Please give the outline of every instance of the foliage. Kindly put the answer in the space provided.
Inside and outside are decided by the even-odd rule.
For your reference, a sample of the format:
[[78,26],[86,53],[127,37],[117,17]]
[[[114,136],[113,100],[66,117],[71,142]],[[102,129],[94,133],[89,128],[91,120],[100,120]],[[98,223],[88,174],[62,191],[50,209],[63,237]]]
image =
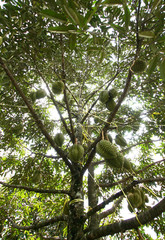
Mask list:
[[[164,160],[164,132],[165,126],[164,103],[165,76],[164,39],[164,10],[163,1],[153,0],[120,1],[50,0],[6,0],[0,10],[0,77],[0,163],[1,168],[0,227],[2,239],[96,239],[110,235],[130,240],[130,236],[152,238],[145,232],[144,225],[152,221],[151,226],[159,238],[164,235],[163,220],[163,214],[165,207],[163,196],[165,175]],[[124,218],[122,212],[126,202],[128,193],[135,190],[137,184],[150,199],[139,209],[134,209],[130,219]],[[103,158],[105,149],[103,147],[101,156],[96,153],[96,146],[102,140],[111,141],[118,157],[124,162],[131,163],[129,169],[122,166],[118,168],[108,166]],[[144,73],[140,70],[132,72],[132,68],[138,61],[142,62]],[[58,144],[54,137],[61,133],[63,144]],[[101,101],[100,93],[110,94]],[[120,136],[120,145],[115,143],[116,136]],[[107,140],[110,133],[112,140]],[[115,92],[112,97],[112,88]],[[111,155],[109,159],[114,160]]]

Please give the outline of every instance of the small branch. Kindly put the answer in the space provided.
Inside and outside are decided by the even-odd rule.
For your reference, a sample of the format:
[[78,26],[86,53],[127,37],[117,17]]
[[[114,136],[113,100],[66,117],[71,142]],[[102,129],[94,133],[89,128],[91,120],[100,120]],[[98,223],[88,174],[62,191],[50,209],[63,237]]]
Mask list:
[[140,228],[137,228],[137,232],[139,237],[139,240],[144,240],[144,239],[139,229]]
[[152,140],[150,141],[145,141],[134,144],[129,147],[122,150],[119,152],[124,152],[130,150],[132,148],[142,144],[150,143],[159,141],[161,140]]
[[48,226],[55,223],[55,222],[66,221],[67,221],[67,217],[65,216],[59,216],[52,218],[48,220],[42,221],[39,223],[34,224],[29,226],[22,226],[18,225],[15,223],[14,223],[12,219],[8,217],[8,219],[11,223],[13,228],[19,229],[22,230],[36,230],[42,228],[46,226]]
[[56,194],[65,194],[70,195],[69,191],[65,190],[61,190],[45,189],[41,189],[33,188],[25,186],[19,185],[9,184],[2,181],[0,181],[0,185],[1,184],[6,187],[11,188],[23,189],[29,191],[31,191],[39,193],[43,193]]
[[73,144],[75,140],[75,134],[73,124],[72,118],[69,105],[66,92],[66,83],[65,79],[66,79],[65,69],[65,65],[64,52],[63,41],[62,34],[60,34],[60,38],[61,50],[61,56],[62,60],[61,64],[62,70],[62,81],[63,81],[65,86],[64,91],[64,100],[66,104],[68,114],[70,123],[71,130],[72,134],[72,139],[71,137]]
[[163,198],[160,202],[150,209],[137,215],[137,217],[135,217],[125,220],[104,226],[94,230],[87,234],[85,240],[92,240],[97,239],[101,237],[111,235],[111,236],[115,234],[115,233],[124,232],[127,230],[132,229],[137,229],[139,226],[144,225],[154,220],[154,218],[155,218],[161,215],[165,210],[165,198]]
[[117,208],[122,201],[123,200],[123,196],[121,197],[116,201],[115,202],[112,207],[112,208],[107,210],[107,211],[101,213],[97,216],[101,219],[100,220],[107,217],[109,215],[115,212]]
[[[128,181],[129,180],[133,180],[133,176],[129,176],[129,177],[123,179],[117,182],[112,183],[108,184],[108,183],[99,184],[100,187],[103,188],[108,187],[112,187]],[[136,180],[140,183],[144,183],[155,182],[164,182],[165,180],[165,178],[161,178],[161,177],[159,178],[152,178],[144,179]]]

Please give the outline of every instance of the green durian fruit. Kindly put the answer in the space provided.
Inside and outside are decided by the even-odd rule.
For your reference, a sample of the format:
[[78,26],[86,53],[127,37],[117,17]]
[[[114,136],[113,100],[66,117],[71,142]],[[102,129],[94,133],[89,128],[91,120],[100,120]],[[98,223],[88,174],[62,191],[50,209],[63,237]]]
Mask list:
[[124,158],[124,160],[123,167],[129,171],[132,171],[132,164],[131,163],[128,159]]
[[113,88],[109,90],[109,95],[110,99],[113,98],[115,98],[117,95],[118,94],[116,89],[114,88]]
[[135,73],[140,73],[144,71],[146,67],[146,62],[142,60],[138,59],[138,61],[137,59],[133,65],[132,64],[131,70]]
[[97,143],[96,148],[96,152],[101,156],[106,159],[113,159],[117,157],[117,151],[116,147],[107,140],[101,140],[101,141]]
[[123,163],[124,159],[122,154],[118,152],[116,154],[116,158],[109,158],[105,159],[105,160],[107,164],[108,165],[113,168],[122,168],[123,167]]
[[34,91],[30,93],[30,97],[33,103],[36,101],[36,91],[35,93]]
[[134,208],[135,207],[134,204],[134,194],[133,193],[129,193],[127,196],[128,202],[128,204],[132,206]]
[[69,152],[68,158],[69,157],[71,161],[75,162],[79,162],[82,157],[83,157],[84,153],[84,149],[82,145],[78,144],[74,144],[74,145],[70,147]]
[[113,111],[116,105],[115,101],[113,99],[109,99],[106,104],[106,108],[110,111]]
[[52,90],[54,94],[58,94],[57,95],[62,93],[64,89],[64,85],[63,81],[57,81],[53,83],[52,86]]
[[54,140],[56,144],[60,147],[62,146],[64,141],[64,137],[62,133],[57,133],[55,136]]
[[99,96],[99,100],[103,103],[106,103],[109,99],[109,94],[108,90],[104,90],[106,91],[101,91]]
[[116,134],[115,140],[116,144],[120,146],[125,147],[127,144],[126,140],[119,134],[117,136]]
[[134,206],[137,208],[141,207],[141,206],[143,202],[141,197],[142,196],[137,193],[132,194],[134,195]]
[[40,99],[45,97],[46,95],[46,93],[44,89],[39,89],[41,90],[37,90],[36,93],[36,99]]
[[112,143],[113,140],[111,135],[110,134],[106,135],[108,136],[108,140]]

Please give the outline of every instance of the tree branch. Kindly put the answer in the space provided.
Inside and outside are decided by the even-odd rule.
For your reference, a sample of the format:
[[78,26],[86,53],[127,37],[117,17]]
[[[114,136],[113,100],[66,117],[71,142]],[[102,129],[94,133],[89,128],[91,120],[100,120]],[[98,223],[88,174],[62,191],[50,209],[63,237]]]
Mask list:
[[137,215],[137,217],[132,218],[118,222],[105,226],[99,228],[94,230],[87,234],[85,240],[92,240],[97,239],[104,236],[110,235],[114,235],[115,233],[124,232],[127,230],[132,229],[136,229],[140,226],[148,223],[153,220],[160,215],[165,211],[165,198],[149,210],[146,211]]
[[56,194],[65,194],[70,195],[69,191],[65,190],[61,190],[45,189],[41,189],[33,188],[25,186],[19,185],[9,184],[2,181],[0,181],[0,185],[1,184],[6,187],[10,188],[14,188],[23,189],[29,191],[31,191],[39,193],[43,193]]
[[22,230],[36,230],[42,228],[46,226],[48,226],[55,223],[55,222],[66,221],[67,221],[67,216],[59,216],[52,218],[48,220],[42,221],[39,223],[28,226],[22,226],[18,225],[15,223],[14,223],[12,219],[8,217],[8,219],[11,223],[13,228],[19,229]]
[[[133,181],[133,177],[132,175],[128,177],[121,180],[117,182],[111,183],[100,183],[99,186],[103,188],[106,187],[112,187],[125,182],[132,179]],[[138,171],[134,172],[137,174],[143,172],[148,168],[152,166],[160,163],[164,161],[165,161],[165,159],[163,159],[148,165]],[[162,182],[164,178],[159,178],[158,179],[160,182],[160,179],[162,179]],[[155,182],[157,178],[153,178],[154,180]]]

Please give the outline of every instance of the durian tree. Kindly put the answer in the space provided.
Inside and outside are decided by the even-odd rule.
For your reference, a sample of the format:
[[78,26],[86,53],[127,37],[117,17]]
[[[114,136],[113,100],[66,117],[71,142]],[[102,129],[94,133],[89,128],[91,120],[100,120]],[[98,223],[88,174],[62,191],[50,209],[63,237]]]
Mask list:
[[164,233],[164,221],[165,201],[164,197],[165,177],[164,141],[165,119],[164,111],[165,95],[165,63],[164,52],[165,48],[163,30],[164,22],[164,8],[163,1],[153,0],[137,0],[133,1],[125,0],[100,0],[96,1],[76,0],[40,0],[36,1],[28,0],[7,0],[2,2],[0,13],[0,125],[0,186],[0,230],[2,239],[66,239],[70,240],[115,239],[153,239],[145,230],[147,226],[151,227],[159,239],[163,239]]

